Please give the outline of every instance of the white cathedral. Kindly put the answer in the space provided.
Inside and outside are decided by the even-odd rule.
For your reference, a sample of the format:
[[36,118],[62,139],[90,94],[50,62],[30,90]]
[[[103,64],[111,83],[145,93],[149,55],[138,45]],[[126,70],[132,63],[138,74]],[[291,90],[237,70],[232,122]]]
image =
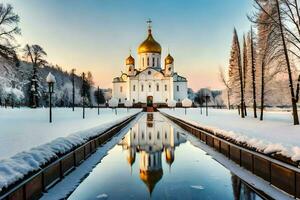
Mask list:
[[165,103],[169,100],[174,100],[179,102],[186,98],[187,98],[187,79],[177,74],[174,69],[174,59],[169,53],[164,61],[164,65],[162,68],[161,54],[162,50],[161,46],[153,37],[151,27],[150,25],[151,21],[148,21],[149,24],[148,29],[148,36],[144,42],[142,42],[138,49],[138,62],[136,63],[134,58],[130,54],[126,61],[125,72],[122,72],[121,76],[113,79],[113,98],[119,99],[119,103],[124,103],[128,100],[134,103],[148,103],[150,99],[152,103]]

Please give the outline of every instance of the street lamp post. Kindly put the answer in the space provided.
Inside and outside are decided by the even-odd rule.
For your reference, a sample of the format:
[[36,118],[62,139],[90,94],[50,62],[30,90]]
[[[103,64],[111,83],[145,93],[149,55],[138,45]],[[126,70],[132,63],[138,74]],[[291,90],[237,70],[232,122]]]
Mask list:
[[86,101],[85,97],[86,93],[85,80],[85,74],[83,71],[82,76],[82,101],[83,115],[83,119],[85,119],[85,99]]
[[55,78],[51,73],[50,71],[46,79],[46,80],[48,84],[49,101],[49,123],[52,123],[52,94],[54,91],[54,83],[56,82]]
[[208,116],[208,102],[207,104],[208,100],[208,97],[210,96],[206,95],[205,97],[206,101],[205,99],[206,105],[206,116]]
[[98,116],[100,113],[100,108],[99,103],[100,93],[100,89],[98,85],[98,93],[97,102],[98,112]]

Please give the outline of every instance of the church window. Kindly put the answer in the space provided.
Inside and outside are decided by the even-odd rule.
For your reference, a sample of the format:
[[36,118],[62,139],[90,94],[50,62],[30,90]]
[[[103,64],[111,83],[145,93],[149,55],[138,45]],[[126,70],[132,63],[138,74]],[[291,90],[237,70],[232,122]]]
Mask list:
[[152,65],[154,68],[155,62],[155,58],[153,56],[152,61]]
[[121,87],[120,85],[120,91],[122,94],[123,89],[122,85]]
[[159,84],[156,85],[156,90],[159,91]]
[[179,86],[177,84],[177,92],[179,92]]
[[144,132],[142,132],[142,139],[144,139]]
[[159,66],[159,59],[157,59],[157,66]]
[[149,92],[151,92],[151,84],[149,84]]
[[142,65],[144,68],[144,58],[142,58]]
[[133,91],[135,91],[136,87],[137,86],[133,85]]
[[167,85],[165,85],[165,91],[167,91]]
[[121,102],[121,98],[119,98],[119,104]]
[[151,132],[149,132],[149,140],[151,140]]
[[148,56],[147,59],[147,66],[151,65],[149,63],[150,61]]
[[148,75],[151,75],[151,71],[148,71]]
[[165,132],[165,139],[167,139],[167,132]]
[[135,99],[133,99],[133,103],[135,103]]
[[144,85],[141,85],[141,90],[143,93],[144,89]]
[[157,139],[160,139],[160,132],[158,130],[157,135]]
[[171,71],[171,67],[169,67],[168,70]]

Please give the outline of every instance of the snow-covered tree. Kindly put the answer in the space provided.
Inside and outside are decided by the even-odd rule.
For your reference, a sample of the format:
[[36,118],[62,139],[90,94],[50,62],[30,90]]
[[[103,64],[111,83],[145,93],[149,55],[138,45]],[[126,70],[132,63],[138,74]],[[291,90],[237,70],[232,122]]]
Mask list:
[[245,117],[244,110],[244,105],[245,105],[244,101],[244,97],[243,76],[243,69],[241,57],[241,53],[239,41],[236,29],[234,29],[233,36],[232,46],[231,51],[229,63],[229,68],[228,72],[229,76],[229,87],[232,88],[232,93],[234,101],[233,103],[241,107],[241,117],[243,118]]
[[40,88],[41,86],[39,82],[41,81],[38,72],[39,68],[45,65],[48,62],[44,59],[47,55],[46,53],[41,46],[37,45],[32,45],[32,46],[27,44],[24,49],[24,58],[25,58],[30,62],[31,62],[33,67],[32,74],[30,81],[30,86],[29,90],[30,96],[30,105],[33,109],[39,106],[39,100],[42,94],[41,93]]

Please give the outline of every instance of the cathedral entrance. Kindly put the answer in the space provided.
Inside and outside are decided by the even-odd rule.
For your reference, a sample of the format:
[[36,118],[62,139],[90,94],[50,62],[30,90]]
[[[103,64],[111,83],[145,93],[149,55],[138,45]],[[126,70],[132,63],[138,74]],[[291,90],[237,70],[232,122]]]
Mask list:
[[154,111],[153,104],[153,96],[147,96],[147,107],[146,111],[149,112],[153,112]]
[[147,107],[153,107],[153,96],[147,96]]

